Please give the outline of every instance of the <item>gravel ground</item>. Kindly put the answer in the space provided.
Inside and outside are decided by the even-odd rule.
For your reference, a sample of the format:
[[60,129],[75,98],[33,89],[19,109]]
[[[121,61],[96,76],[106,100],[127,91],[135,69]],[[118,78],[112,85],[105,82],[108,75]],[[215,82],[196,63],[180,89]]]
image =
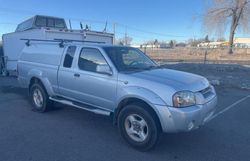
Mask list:
[[166,68],[189,72],[201,75],[207,78],[212,84],[221,86],[222,87],[227,87],[245,89],[250,90],[250,66],[245,66],[233,64],[202,64],[185,63],[181,63],[177,64],[167,64],[162,66]]

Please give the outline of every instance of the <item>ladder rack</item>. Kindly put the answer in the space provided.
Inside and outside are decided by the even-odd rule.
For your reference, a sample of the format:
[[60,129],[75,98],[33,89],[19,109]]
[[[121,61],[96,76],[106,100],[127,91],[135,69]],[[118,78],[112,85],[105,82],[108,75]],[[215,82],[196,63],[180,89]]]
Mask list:
[[59,47],[62,47],[60,48],[64,47],[64,43],[70,43],[74,42],[89,43],[104,44],[105,44],[105,42],[97,41],[89,41],[81,40],[65,39],[57,39],[51,40],[35,39],[21,39],[19,40],[28,41],[24,44],[27,46],[30,46],[30,42],[32,41],[43,42],[57,42],[59,43]]

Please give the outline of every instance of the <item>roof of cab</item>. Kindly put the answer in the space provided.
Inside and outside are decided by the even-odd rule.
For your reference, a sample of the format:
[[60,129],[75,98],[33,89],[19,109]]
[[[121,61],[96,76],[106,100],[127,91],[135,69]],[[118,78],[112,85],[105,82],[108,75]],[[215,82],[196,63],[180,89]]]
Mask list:
[[67,43],[67,46],[72,46],[73,45],[81,47],[97,48],[114,47],[112,48],[125,47],[123,48],[127,47],[131,48],[133,47],[127,46],[117,45],[103,44],[92,44],[88,43],[84,44],[77,43],[79,44],[71,43]]

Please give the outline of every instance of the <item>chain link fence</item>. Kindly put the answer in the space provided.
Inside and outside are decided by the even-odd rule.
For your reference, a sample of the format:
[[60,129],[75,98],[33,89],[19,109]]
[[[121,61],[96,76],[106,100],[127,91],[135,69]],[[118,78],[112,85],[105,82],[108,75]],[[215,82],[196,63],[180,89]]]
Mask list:
[[224,47],[216,48],[208,48],[188,47],[178,47],[174,48],[140,48],[140,49],[153,59],[161,64],[174,63],[195,63],[216,64],[235,64],[246,65],[250,65],[250,48],[234,48],[234,53],[232,54],[228,54],[228,48],[222,48]]

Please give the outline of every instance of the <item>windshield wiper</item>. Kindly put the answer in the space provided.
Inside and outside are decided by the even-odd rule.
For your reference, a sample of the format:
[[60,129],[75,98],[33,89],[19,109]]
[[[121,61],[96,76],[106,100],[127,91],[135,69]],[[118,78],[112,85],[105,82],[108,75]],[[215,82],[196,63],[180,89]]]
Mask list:
[[143,69],[148,70],[157,69],[161,69],[163,67],[159,66],[150,66],[146,68]]
[[124,69],[128,72],[136,72],[148,70],[157,69],[163,68],[160,66],[150,66],[148,67],[143,68],[137,67],[128,67]]
[[132,71],[135,70],[144,70],[144,68],[134,67],[128,67],[124,69],[131,71],[132,69]]

